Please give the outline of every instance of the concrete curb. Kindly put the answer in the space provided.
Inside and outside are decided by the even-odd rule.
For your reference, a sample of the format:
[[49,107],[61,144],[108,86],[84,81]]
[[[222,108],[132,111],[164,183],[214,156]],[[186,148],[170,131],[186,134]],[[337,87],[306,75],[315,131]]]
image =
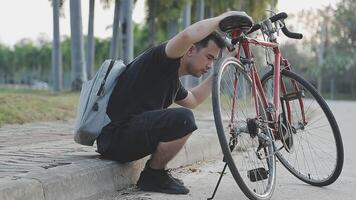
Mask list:
[[0,181],[0,199],[3,200],[40,200],[44,199],[44,195],[41,183],[40,182],[36,180],[26,179],[21,179],[15,180],[3,179],[1,180]]
[[[68,165],[64,165],[49,169],[44,172],[31,172],[15,180],[0,180],[0,200],[10,200],[23,199],[30,200],[34,199],[39,200],[47,200],[56,199],[60,200],[77,199],[84,199],[99,194],[107,192],[112,192],[119,190],[136,183],[139,175],[147,158],[142,159],[138,161],[125,164],[120,164],[116,162],[98,158],[81,160]],[[191,164],[199,161],[216,158],[217,156],[221,155],[221,151],[217,136],[216,134],[208,133],[210,134],[202,133],[198,129],[190,138],[180,153],[169,164],[170,169]]]

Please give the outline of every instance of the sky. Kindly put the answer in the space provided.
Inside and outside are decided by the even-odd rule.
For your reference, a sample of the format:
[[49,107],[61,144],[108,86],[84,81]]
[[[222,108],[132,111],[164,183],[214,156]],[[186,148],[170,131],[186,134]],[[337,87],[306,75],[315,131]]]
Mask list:
[[[53,20],[51,3],[47,0],[0,0],[0,43],[10,46],[14,45],[15,43],[24,38],[35,40],[41,37],[51,40],[53,32],[52,33]],[[96,0],[95,8],[94,31],[95,36],[103,38],[110,37],[112,31],[110,27],[113,18],[114,6],[104,9],[99,0]],[[336,0],[278,0],[277,10],[289,13],[296,13],[304,9],[312,8],[314,9],[331,4],[335,4]],[[64,16],[60,18],[60,29],[61,35],[70,35],[70,25],[69,4],[69,0],[66,0],[64,6]],[[133,20],[136,22],[142,22],[144,19],[144,0],[138,0],[133,13]],[[87,34],[88,12],[88,0],[82,0],[82,13],[83,33]]]

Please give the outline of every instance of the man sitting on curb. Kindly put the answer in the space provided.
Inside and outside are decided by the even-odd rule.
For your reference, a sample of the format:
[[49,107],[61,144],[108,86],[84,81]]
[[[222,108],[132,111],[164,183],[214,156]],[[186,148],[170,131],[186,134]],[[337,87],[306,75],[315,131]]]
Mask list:
[[[186,194],[190,191],[185,187],[182,181],[173,177],[166,169],[167,164],[181,149],[189,137],[197,128],[193,114],[191,110],[200,104],[209,96],[211,89],[211,76],[198,86],[188,91],[180,84],[179,76],[190,75],[199,77],[210,69],[219,52],[224,46],[224,42],[213,33],[218,27],[219,22],[226,17],[233,15],[240,15],[247,16],[245,12],[230,11],[216,17],[200,21],[188,27],[167,42],[147,50],[128,65],[128,69],[121,75],[108,103],[107,113],[112,122],[104,128],[97,140],[98,152],[105,157],[124,163],[140,159],[146,156],[151,155],[140,175],[137,185],[141,190],[177,194]],[[184,107],[182,108],[167,108],[174,102]]]

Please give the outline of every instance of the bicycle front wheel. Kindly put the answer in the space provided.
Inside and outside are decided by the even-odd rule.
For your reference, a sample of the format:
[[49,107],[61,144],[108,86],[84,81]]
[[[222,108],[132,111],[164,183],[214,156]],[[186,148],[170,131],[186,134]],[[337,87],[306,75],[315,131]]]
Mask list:
[[[293,151],[287,151],[283,149],[276,154],[281,163],[295,176],[306,183],[317,186],[325,186],[334,182],[339,176],[342,170],[343,162],[344,158],[342,141],[339,129],[336,121],[331,111],[325,101],[310,83],[298,75],[288,70],[281,70],[281,82],[285,87],[285,92],[280,92],[281,99],[289,102],[290,108],[290,123],[293,140]],[[273,93],[273,71],[269,71],[261,80],[267,95],[271,97]]]
[[220,59],[214,70],[212,94],[212,99],[214,116],[217,132],[224,156],[224,160],[227,164],[237,184],[248,198],[256,200],[270,199],[275,186],[275,176],[276,172],[274,150],[272,134],[267,125],[263,126],[263,121],[267,119],[265,110],[262,105],[260,96],[258,92],[255,96],[252,89],[252,82],[250,76],[244,69],[243,65],[235,58],[231,57]]

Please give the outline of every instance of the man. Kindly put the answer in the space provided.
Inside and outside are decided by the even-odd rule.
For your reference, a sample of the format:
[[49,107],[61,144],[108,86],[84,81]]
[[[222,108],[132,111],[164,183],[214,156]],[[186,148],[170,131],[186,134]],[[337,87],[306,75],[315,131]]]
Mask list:
[[[211,90],[211,77],[207,78],[203,83],[189,91],[182,86],[178,76],[191,75],[199,77],[210,69],[220,50],[224,45],[223,41],[213,33],[218,27],[219,22],[226,17],[233,15],[242,15],[247,16],[244,12],[230,11],[219,16],[203,20],[188,27],[167,42],[146,51],[129,64],[127,70],[121,75],[108,103],[107,113],[112,122],[104,128],[97,140],[98,152],[106,157],[123,163],[133,161],[151,155],[136,184],[141,190],[177,194],[185,194],[189,192],[181,180],[175,178],[165,169],[167,164],[181,149],[189,137],[197,128],[191,109],[195,108],[207,98]],[[184,107],[181,108],[167,108],[174,102]]]

